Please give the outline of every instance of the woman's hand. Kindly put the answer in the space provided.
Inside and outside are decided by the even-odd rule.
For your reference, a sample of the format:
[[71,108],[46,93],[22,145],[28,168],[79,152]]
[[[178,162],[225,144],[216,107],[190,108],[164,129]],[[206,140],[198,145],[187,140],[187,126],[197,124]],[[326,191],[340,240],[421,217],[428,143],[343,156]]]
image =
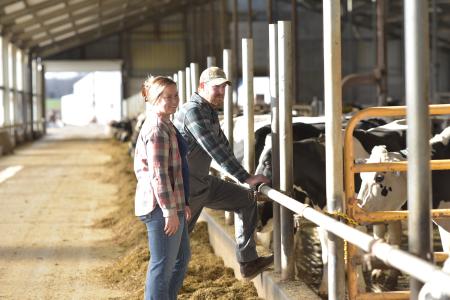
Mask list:
[[165,226],[164,231],[168,236],[172,236],[173,235],[177,232],[179,225],[179,221],[178,214],[175,214],[168,217],[165,217]]
[[191,219],[192,215],[191,211],[189,206],[185,206],[184,213],[185,211],[185,217],[186,221],[189,221]]

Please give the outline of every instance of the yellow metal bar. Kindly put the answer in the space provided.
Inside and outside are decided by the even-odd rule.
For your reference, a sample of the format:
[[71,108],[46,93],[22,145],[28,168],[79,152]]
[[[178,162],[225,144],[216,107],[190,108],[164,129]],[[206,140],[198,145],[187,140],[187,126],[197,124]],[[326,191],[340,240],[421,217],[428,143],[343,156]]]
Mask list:
[[437,262],[444,262],[449,256],[449,254],[445,252],[434,252],[434,261]]
[[[407,161],[400,162],[378,163],[355,164],[351,169],[354,173],[369,172],[378,172],[385,171],[389,172],[400,171],[407,171]],[[444,159],[442,160],[430,160],[430,168],[433,170],[450,170],[450,159]]]
[[[408,211],[385,211],[367,212],[356,205],[357,206],[348,206],[352,208],[353,215],[353,219],[357,221],[358,223],[362,224],[366,224],[384,222],[399,220],[406,220],[408,217]],[[450,209],[435,209],[431,211],[431,215],[433,219],[447,218],[450,217]]]
[[369,300],[373,299],[382,300],[398,300],[409,299],[410,295],[410,291],[394,291],[392,292],[369,293],[361,293],[357,295],[355,299],[360,300]]
[[[372,219],[378,218],[378,220],[385,219],[391,217],[396,221],[399,217],[407,219],[407,212],[379,212],[369,214],[358,207],[354,198],[355,191],[354,180],[354,176],[356,172],[369,171],[405,171],[407,168],[407,163],[395,163],[383,164],[379,167],[372,164],[365,166],[361,164],[354,166],[353,136],[353,132],[358,122],[362,119],[369,117],[389,117],[402,116],[406,115],[406,106],[399,106],[395,107],[374,107],[365,109],[356,113],[349,122],[346,129],[344,139],[344,183],[346,203],[344,206],[349,217],[357,219],[363,216]],[[348,278],[348,294],[350,300],[359,299],[409,299],[409,292],[370,293],[358,294],[355,270],[353,264],[349,263],[347,266]],[[429,105],[429,115],[437,115],[450,114],[450,104],[443,104],[439,105]],[[448,160],[441,160],[439,161],[430,161],[430,165],[434,170],[445,168],[439,164],[446,165],[445,169],[449,169],[448,165]],[[353,246],[349,245],[349,262],[356,256],[356,251],[351,251]],[[433,211],[433,217],[436,218],[439,213],[436,215]]]

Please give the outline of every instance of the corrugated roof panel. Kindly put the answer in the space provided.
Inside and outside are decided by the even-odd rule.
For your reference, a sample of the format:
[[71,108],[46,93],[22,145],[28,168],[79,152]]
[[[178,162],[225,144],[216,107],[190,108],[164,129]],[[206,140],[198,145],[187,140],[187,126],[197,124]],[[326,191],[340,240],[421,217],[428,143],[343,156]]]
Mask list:
[[41,24],[37,23],[35,24],[24,28],[24,32],[32,31],[33,30],[37,29],[41,27]]
[[48,34],[44,31],[41,32],[36,34],[35,34],[31,37],[34,41],[35,40],[42,38]]
[[36,15],[40,16],[51,13],[52,12],[57,10],[62,9],[65,7],[65,3],[62,3],[51,6],[47,8],[42,9],[38,11],[37,11]]
[[27,21],[32,19],[34,17],[30,14],[23,16],[16,19],[15,22],[17,24],[19,24]]
[[115,17],[108,18],[102,21],[102,25],[110,24],[111,23],[115,21],[117,21],[123,18],[123,15],[119,15],[117,16],[113,16]]
[[4,9],[5,13],[7,14],[16,12],[20,10],[25,9],[26,6],[24,2],[22,1],[17,1],[17,2],[6,6]]
[[48,1],[49,0],[27,0],[27,2],[29,5],[33,5]]
[[76,4],[82,2],[86,0],[69,0],[68,3],[70,5]]
[[69,19],[69,15],[67,14],[64,14],[60,15],[56,17],[48,19],[43,22],[45,26],[46,25],[49,25],[65,19]]
[[56,33],[69,28],[72,27],[72,24],[69,22],[65,24],[57,27],[54,27],[50,29],[50,33]]
[[59,41],[70,37],[75,35],[77,33],[74,31],[70,32],[69,32],[65,34],[57,36],[56,38],[55,36],[55,41]]
[[44,41],[40,43],[39,42],[39,47],[44,47],[49,45],[53,42],[52,39],[50,39],[45,41]]
[[86,6],[84,6],[84,7],[77,10],[75,10],[71,13],[74,15],[77,15],[85,13],[90,11],[98,7],[97,3],[94,3],[94,4]]
[[91,15],[93,16],[88,16],[83,18],[77,19],[75,20],[75,24],[78,25],[91,21],[98,19],[98,16],[96,15]]
[[97,24],[94,24],[78,29],[78,32],[81,33],[94,29],[99,26]]

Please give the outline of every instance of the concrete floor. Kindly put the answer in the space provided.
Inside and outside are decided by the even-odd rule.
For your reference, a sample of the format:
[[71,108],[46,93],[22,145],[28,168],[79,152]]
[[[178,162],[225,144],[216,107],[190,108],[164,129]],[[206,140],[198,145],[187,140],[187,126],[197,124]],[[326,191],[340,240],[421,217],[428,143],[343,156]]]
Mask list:
[[48,135],[38,141],[16,148],[14,154],[0,157],[0,299],[104,299],[120,297],[122,292],[105,288],[96,275],[96,270],[112,262],[118,255],[118,251],[109,240],[112,234],[108,229],[99,229],[91,227],[95,222],[113,210],[113,202],[117,187],[112,183],[102,182],[102,174],[108,171],[106,164],[112,159],[105,150],[108,144],[102,138],[106,138],[104,128],[93,125],[85,128],[71,127],[49,129]]

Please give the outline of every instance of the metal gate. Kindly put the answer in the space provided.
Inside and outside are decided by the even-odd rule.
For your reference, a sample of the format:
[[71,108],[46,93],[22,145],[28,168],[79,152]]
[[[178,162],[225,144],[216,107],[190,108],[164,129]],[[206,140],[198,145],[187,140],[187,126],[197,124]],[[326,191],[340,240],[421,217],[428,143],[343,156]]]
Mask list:
[[[407,219],[408,215],[408,211],[388,211],[366,212],[358,206],[355,197],[354,174],[364,172],[395,171],[407,171],[407,161],[401,162],[378,163],[354,164],[353,137],[353,132],[356,125],[360,120],[370,117],[397,117],[406,115],[406,106],[399,106],[397,107],[378,107],[368,108],[356,113],[348,123],[345,134],[344,147],[344,172],[346,203],[346,212],[349,217],[360,223],[373,223]],[[359,293],[357,286],[356,266],[361,263],[361,259],[357,255],[357,249],[354,245],[348,244],[347,281],[349,299],[409,299],[409,291],[399,291],[376,293]],[[429,115],[439,115],[450,114],[450,105],[429,105]],[[430,170],[450,170],[450,159],[445,160],[430,160]],[[450,217],[450,209],[434,209],[431,217],[436,218]],[[439,254],[434,256],[436,260],[443,260],[448,256],[443,254]]]

